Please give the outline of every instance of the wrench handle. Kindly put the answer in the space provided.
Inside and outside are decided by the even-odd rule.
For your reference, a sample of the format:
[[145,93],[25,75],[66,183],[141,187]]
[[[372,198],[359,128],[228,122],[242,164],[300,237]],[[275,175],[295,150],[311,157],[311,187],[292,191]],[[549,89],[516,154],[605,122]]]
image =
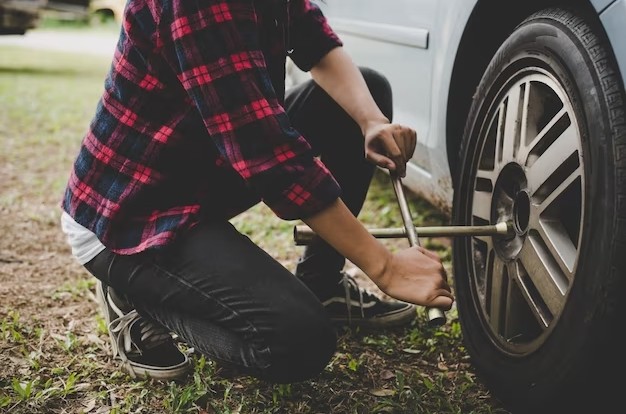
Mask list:
[[[408,238],[410,246],[420,246],[419,238],[415,227],[413,221],[400,177],[393,173],[392,172],[391,176],[395,193],[397,198],[403,222]],[[427,307],[426,310],[429,326],[436,327],[443,326],[446,322],[446,317],[443,311],[438,308]]]

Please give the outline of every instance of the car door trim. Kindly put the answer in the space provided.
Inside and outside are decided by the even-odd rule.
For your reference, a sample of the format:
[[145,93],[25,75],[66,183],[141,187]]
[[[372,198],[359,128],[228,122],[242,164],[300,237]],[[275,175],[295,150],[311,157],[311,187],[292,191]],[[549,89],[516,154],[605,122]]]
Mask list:
[[424,49],[428,49],[428,39],[429,33],[427,29],[421,28],[413,28],[401,26],[400,27],[381,23],[366,22],[349,19],[335,18],[330,20],[331,25],[337,32],[384,42],[389,43],[394,43],[407,46]]

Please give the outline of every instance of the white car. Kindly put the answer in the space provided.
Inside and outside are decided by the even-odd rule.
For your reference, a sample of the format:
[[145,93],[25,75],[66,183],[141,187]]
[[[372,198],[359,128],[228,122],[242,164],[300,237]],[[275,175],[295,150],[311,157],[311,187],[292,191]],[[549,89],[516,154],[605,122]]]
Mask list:
[[626,300],[626,134],[624,78],[626,71],[626,0],[326,0],[318,3],[357,64],[378,70],[389,78],[394,92],[394,120],[416,129],[419,142],[403,183],[450,216],[454,224],[494,224],[505,220],[514,224],[515,235],[499,237],[458,237],[453,244],[454,286],[465,345],[475,367],[493,394],[514,410],[533,412],[572,413],[620,397],[625,355],[622,334]]

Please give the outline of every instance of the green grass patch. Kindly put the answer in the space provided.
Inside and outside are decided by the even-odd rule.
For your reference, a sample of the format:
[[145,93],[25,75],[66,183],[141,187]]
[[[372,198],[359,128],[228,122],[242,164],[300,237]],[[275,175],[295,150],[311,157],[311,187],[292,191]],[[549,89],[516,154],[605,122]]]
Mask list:
[[59,193],[64,185],[69,166],[78,150],[80,142],[87,129],[104,84],[104,79],[109,63],[107,59],[70,53],[65,54],[12,47],[0,47],[0,118],[0,134],[4,148],[0,155],[0,163],[4,172],[15,178],[21,184],[2,191],[0,203],[12,203],[24,196],[24,191],[31,193],[49,192]]
[[79,34],[82,32],[92,34],[118,33],[121,24],[110,17],[102,15],[85,16],[85,18],[74,18],[66,19],[60,18],[58,14],[50,12],[44,13],[36,30],[39,31],[51,30],[71,32]]

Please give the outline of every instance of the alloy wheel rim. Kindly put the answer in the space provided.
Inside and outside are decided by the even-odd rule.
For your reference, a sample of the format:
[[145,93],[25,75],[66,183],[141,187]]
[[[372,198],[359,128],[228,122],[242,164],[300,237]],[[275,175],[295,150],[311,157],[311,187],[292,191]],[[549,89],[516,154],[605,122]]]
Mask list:
[[538,348],[546,339],[563,311],[578,265],[584,210],[584,173],[581,142],[581,131],[567,93],[555,77],[542,68],[530,67],[522,70],[510,77],[494,100],[479,139],[481,144],[473,176],[473,192],[470,206],[472,224],[479,225],[507,221],[514,223],[515,235],[505,237],[473,237],[471,244],[473,264],[473,294],[494,342],[506,352],[519,355],[527,354]]

